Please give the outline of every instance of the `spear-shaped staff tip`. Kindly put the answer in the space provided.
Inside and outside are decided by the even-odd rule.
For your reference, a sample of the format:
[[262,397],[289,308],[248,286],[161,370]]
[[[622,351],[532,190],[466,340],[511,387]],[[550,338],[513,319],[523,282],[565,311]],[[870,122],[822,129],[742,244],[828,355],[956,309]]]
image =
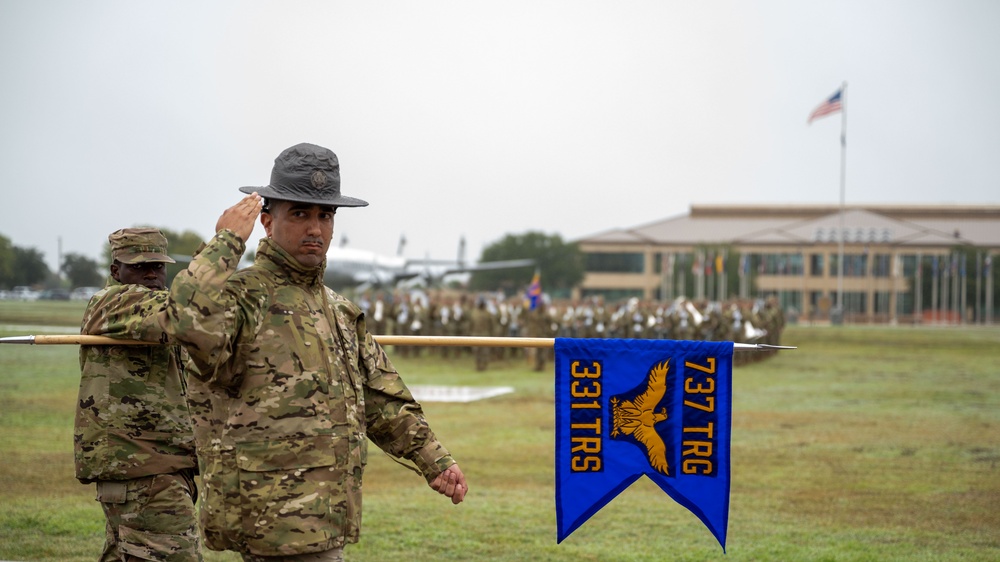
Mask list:
[[27,335],[25,336],[20,336],[6,337],[0,338],[0,343],[23,344],[34,344],[35,336],[33,335]]

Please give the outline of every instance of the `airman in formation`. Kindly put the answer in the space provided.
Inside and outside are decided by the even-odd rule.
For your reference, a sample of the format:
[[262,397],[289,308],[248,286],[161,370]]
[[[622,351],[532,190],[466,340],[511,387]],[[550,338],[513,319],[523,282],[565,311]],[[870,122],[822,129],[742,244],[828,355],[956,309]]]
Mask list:
[[[670,302],[634,298],[608,304],[602,296],[556,302],[544,297],[534,309],[520,294],[512,297],[493,292],[473,294],[454,291],[428,294],[418,290],[366,298],[374,303],[381,302],[389,321],[375,324],[379,334],[427,334],[452,336],[614,338],[726,341],[780,345],[780,337],[785,322],[782,310],[774,296],[765,300],[693,301],[682,297]],[[430,347],[426,353],[448,358],[475,357],[476,369],[485,369],[489,362],[525,357],[535,370],[544,370],[546,361],[553,359],[552,351],[546,349],[447,347]],[[419,356],[420,347],[399,345],[399,355]],[[764,357],[769,353],[737,354],[738,362]]]

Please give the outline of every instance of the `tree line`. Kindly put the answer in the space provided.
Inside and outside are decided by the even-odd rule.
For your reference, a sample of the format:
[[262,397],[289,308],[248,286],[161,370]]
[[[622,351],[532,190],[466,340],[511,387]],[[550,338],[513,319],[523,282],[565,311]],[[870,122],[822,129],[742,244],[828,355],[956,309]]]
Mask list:
[[[26,286],[46,289],[103,286],[109,272],[108,268],[111,262],[109,243],[104,239],[102,255],[104,259],[99,261],[78,253],[68,253],[62,256],[59,271],[52,271],[46,262],[44,254],[36,248],[26,248],[15,245],[7,236],[0,234],[0,289],[8,289],[18,286]],[[202,242],[202,236],[192,231],[176,232],[166,228],[158,227],[168,239],[168,249],[171,254],[190,256]],[[182,262],[168,266],[168,281],[188,264]]]
[[[51,271],[44,259],[44,254],[35,248],[25,248],[14,245],[8,237],[0,233],[0,289],[9,289],[16,286],[26,286],[46,288],[72,288],[104,285],[111,259],[108,241],[103,241],[102,260],[98,261],[77,253],[67,253],[62,258],[59,271]],[[549,235],[534,230],[521,234],[509,234],[485,248],[480,261],[532,258],[539,266],[545,291],[568,294],[571,288],[582,281],[584,270],[584,259],[576,244],[564,242],[558,234]],[[179,262],[167,265],[168,284],[177,273],[187,266],[187,261],[177,256],[192,256],[203,243],[203,236],[191,230],[180,232],[156,226],[168,238],[168,250]],[[512,270],[478,271],[470,279],[470,290],[490,290],[505,289],[516,291],[524,285],[524,272]],[[251,253],[256,249],[252,244],[247,253]]]
[[[52,272],[45,261],[43,253],[35,248],[26,248],[14,245],[8,237],[0,234],[0,289],[9,289],[16,286],[58,288],[66,285],[56,272]],[[103,284],[103,277],[97,270],[98,265],[95,261],[80,254],[70,253],[63,256],[61,268],[69,287],[96,286]]]

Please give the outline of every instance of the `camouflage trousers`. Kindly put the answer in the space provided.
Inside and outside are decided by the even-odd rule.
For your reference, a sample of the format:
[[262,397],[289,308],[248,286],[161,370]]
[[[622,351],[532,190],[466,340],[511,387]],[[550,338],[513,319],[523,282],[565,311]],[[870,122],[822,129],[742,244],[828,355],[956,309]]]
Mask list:
[[533,369],[540,372],[545,370],[546,356],[550,350],[541,348],[534,348],[529,350],[529,354],[531,358]]
[[106,540],[100,562],[154,560],[170,562],[203,562],[195,504],[197,493],[192,471],[186,470],[177,473],[161,474],[121,481],[97,481],[97,500],[101,502],[106,518]]
[[343,548],[335,548],[323,552],[283,556],[262,556],[247,554],[242,555],[244,562],[344,562]]
[[490,354],[491,353],[490,348],[483,346],[475,348],[475,366],[477,371],[485,371],[488,366]]

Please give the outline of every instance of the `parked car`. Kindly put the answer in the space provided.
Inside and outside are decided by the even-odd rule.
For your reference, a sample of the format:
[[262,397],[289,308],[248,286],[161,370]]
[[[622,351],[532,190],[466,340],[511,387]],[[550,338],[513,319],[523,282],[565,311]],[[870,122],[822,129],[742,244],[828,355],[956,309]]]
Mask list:
[[15,286],[10,292],[10,298],[17,300],[36,300],[40,297],[39,292],[33,290],[27,286]]
[[77,287],[70,292],[70,300],[89,300],[93,295],[97,293],[100,289],[99,287]]
[[70,292],[65,289],[50,289],[48,290],[44,290],[40,293],[38,298],[42,300],[70,300]]

